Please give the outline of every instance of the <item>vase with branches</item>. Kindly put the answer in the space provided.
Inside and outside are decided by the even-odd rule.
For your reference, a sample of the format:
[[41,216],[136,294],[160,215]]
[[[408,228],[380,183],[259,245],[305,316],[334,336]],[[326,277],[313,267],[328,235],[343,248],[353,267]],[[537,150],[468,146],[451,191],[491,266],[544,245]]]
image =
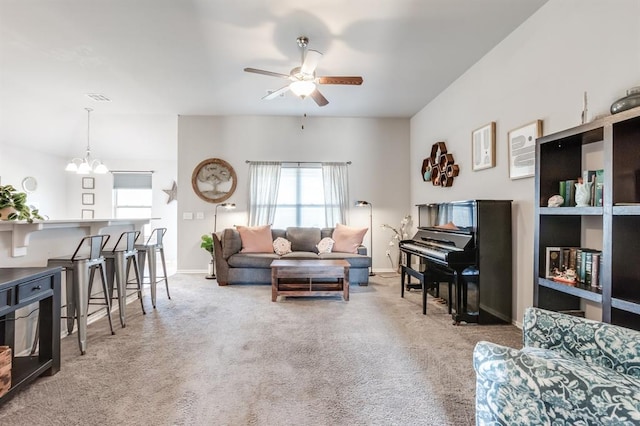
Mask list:
[[397,262],[395,265],[391,254],[391,247],[398,246],[400,241],[408,238],[408,231],[412,224],[412,219],[411,215],[405,215],[401,221],[399,227],[394,227],[388,224],[382,224],[381,227],[387,229],[391,230],[393,233],[388,245],[389,247],[386,251],[386,255],[389,260],[391,264],[392,269],[395,269],[397,273],[401,272],[402,257],[402,253],[398,248],[398,257]]

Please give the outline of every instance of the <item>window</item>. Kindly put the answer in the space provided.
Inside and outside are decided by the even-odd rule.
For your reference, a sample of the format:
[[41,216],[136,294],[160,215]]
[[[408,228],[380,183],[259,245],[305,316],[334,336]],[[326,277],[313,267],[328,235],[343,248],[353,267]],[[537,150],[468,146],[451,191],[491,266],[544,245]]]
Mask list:
[[[150,218],[152,213],[152,175],[148,172],[128,173],[114,172],[113,202],[115,218]],[[148,235],[150,225],[145,225],[145,229],[143,229],[143,235]]]
[[291,165],[284,163],[281,170],[274,222],[272,227],[284,229],[289,226],[302,226],[325,227],[325,206],[322,169],[320,165]]
[[348,176],[347,167],[349,163],[291,163],[269,162],[250,162],[249,221],[250,226],[270,224],[275,228],[283,228],[295,226],[331,227],[338,223],[346,223],[346,215],[348,208]]

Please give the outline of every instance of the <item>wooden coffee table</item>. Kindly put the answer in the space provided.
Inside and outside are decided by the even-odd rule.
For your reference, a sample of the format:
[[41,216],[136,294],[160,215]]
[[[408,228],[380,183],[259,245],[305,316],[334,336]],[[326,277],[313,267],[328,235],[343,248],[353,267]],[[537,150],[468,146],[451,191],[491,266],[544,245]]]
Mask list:
[[[279,259],[271,262],[272,278],[272,301],[276,301],[278,295],[297,296],[322,295],[320,296],[333,295],[337,292],[343,292],[344,301],[349,301],[349,262],[345,260],[323,260],[309,259],[291,260]],[[326,282],[326,279],[335,279],[337,282]]]

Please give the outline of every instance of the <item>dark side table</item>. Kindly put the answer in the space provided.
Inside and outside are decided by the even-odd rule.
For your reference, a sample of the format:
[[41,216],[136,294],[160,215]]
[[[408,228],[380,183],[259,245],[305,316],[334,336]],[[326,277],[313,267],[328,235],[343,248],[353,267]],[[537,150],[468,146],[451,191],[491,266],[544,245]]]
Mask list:
[[[0,268],[0,345],[6,345],[12,348],[11,386],[8,392],[0,398],[0,406],[21,388],[41,375],[52,375],[58,372],[60,368],[60,326],[61,304],[61,267],[38,267],[36,268]],[[35,355],[19,356],[15,353],[15,310],[37,302],[39,306],[38,316],[39,338],[39,353]]]

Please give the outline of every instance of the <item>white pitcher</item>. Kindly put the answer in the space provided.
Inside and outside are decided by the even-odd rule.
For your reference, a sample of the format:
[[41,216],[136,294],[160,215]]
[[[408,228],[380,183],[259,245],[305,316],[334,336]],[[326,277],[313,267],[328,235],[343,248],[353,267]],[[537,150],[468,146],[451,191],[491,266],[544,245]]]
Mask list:
[[591,193],[591,187],[594,182],[589,182],[585,183],[575,183],[575,197],[576,207],[584,207],[589,206],[590,199]]

